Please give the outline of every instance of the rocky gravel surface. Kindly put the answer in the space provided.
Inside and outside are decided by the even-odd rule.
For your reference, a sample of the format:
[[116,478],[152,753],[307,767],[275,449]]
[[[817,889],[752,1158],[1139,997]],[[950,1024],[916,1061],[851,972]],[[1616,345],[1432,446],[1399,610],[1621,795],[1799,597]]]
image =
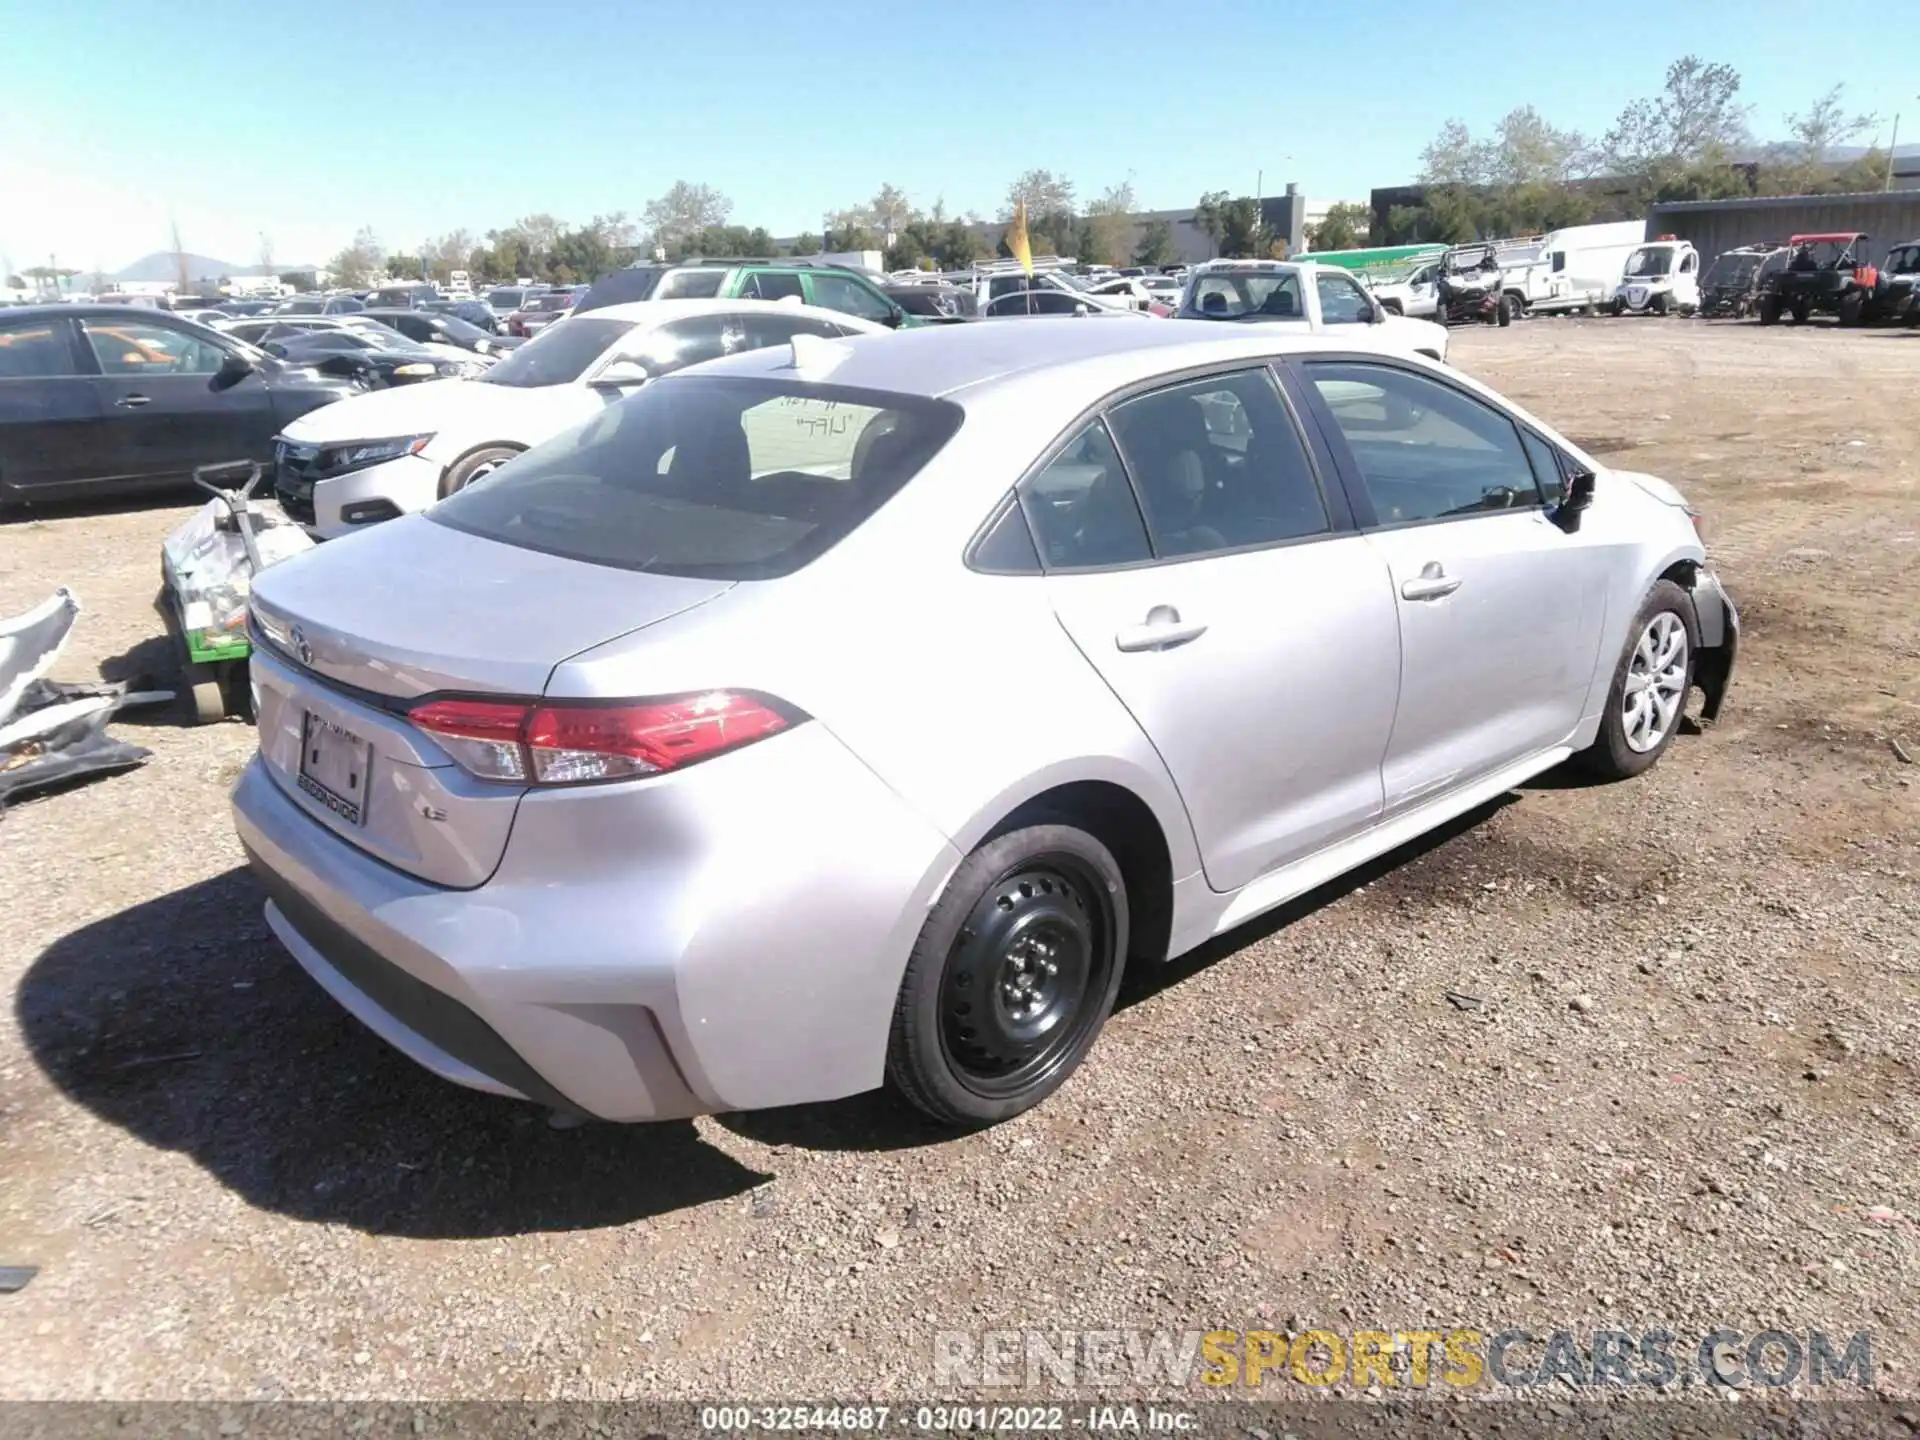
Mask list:
[[[0,1296],[0,1397],[149,1399],[931,1397],[942,1332],[1300,1330],[1673,1330],[1684,1365],[1707,1331],[1873,1332],[1871,1386],[1895,1397],[1920,1393],[1920,795],[1920,679],[1920,468],[1913,428],[1920,336],[1677,322],[1569,320],[1457,334],[1456,361],[1616,463],[1667,474],[1705,508],[1709,545],[1747,620],[1741,667],[1727,713],[1638,782],[1595,788],[1555,773],[1341,883],[1134,984],[1087,1066],[1040,1111],[985,1133],[950,1139],[885,1096],[652,1127],[555,1129],[534,1109],[449,1087],[392,1053],[332,1004],[270,940],[223,799],[252,745],[246,727],[119,726],[156,752],[146,768],[16,808],[0,833],[0,1263],[39,1267],[24,1290]],[[80,509],[0,526],[0,611],[15,612],[64,582],[87,606],[59,673],[131,675],[165,666],[152,592],[158,543],[185,506]],[[1150,1375],[1096,1388],[1206,1397],[1206,1387]]]

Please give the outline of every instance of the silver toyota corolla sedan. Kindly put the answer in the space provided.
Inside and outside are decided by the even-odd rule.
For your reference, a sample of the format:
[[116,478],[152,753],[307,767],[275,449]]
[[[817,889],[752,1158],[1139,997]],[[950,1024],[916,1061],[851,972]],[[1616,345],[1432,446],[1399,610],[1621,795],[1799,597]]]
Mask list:
[[1731,679],[1738,625],[1680,493],[1656,477],[1605,468],[1555,431],[1450,368],[1316,340],[1170,320],[1154,325],[954,326],[764,350],[667,377],[435,507],[264,571],[252,596],[260,751],[236,786],[235,815],[280,940],[325,989],[376,1033],[450,1081],[629,1122],[840,1097],[887,1082],[944,1122],[986,1124],[1032,1107],[1072,1073],[1107,1018],[1124,970],[1174,957],[1570,758],[1606,778],[1639,774],[1672,745],[1693,686],[1714,716]]

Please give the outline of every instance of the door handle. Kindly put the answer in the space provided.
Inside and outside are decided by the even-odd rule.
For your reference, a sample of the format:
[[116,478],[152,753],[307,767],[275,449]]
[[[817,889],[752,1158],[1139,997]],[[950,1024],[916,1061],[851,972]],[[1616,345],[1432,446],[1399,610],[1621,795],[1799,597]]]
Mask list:
[[1410,601],[1425,601],[1439,599],[1454,593],[1462,583],[1459,578],[1447,577],[1440,562],[1428,562],[1423,567],[1419,576],[1404,582],[1401,588],[1402,597]]
[[1127,653],[1168,649],[1191,641],[1205,633],[1208,625],[1198,622],[1183,622],[1175,607],[1162,605],[1151,608],[1144,624],[1124,628],[1115,635],[1115,644],[1119,650]]
[[143,394],[129,394],[114,402],[118,408],[137,408],[150,404],[150,397]]

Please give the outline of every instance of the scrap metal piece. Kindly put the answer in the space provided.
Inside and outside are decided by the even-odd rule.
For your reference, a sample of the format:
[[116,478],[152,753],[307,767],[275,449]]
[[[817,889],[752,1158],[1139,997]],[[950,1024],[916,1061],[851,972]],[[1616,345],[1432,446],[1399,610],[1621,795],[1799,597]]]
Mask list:
[[81,610],[78,600],[63,586],[42,604],[22,614],[0,621],[0,722],[12,717],[28,685],[45,676],[64,644]]
[[25,1288],[38,1274],[38,1266],[0,1266],[0,1294],[15,1293]]

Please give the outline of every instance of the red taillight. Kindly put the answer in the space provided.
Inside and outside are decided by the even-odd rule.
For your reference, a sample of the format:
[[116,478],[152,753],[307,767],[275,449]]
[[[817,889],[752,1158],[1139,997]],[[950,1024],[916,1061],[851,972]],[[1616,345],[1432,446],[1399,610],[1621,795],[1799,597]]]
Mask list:
[[702,694],[627,703],[434,700],[410,710],[411,721],[434,736],[462,766],[481,778],[542,784],[562,784],[650,775],[681,768],[786,729],[797,719],[795,713],[766,699],[738,692],[716,691]]

